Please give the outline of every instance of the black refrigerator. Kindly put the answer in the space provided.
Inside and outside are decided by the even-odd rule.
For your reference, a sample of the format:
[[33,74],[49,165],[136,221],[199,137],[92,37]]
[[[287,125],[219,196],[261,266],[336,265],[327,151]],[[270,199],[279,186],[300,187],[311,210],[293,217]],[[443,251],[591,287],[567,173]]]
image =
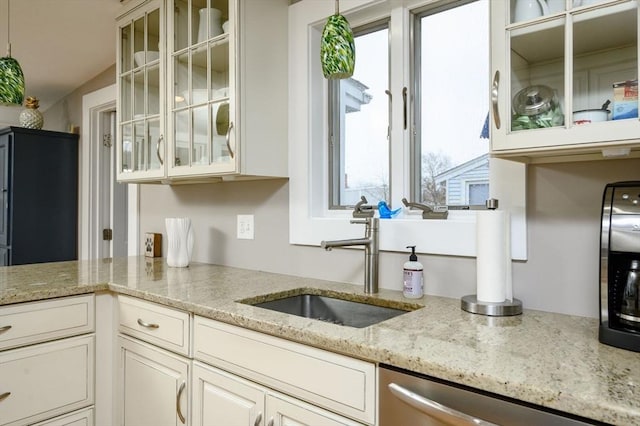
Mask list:
[[71,260],[77,259],[78,211],[78,136],[74,134],[14,127],[0,128],[0,266]]

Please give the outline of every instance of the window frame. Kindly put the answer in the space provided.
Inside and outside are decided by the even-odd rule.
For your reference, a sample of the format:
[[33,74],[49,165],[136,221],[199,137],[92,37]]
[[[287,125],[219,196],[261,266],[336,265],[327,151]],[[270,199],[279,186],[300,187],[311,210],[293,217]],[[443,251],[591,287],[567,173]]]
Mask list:
[[[351,210],[328,210],[328,181],[328,85],[322,75],[319,51],[321,32],[327,17],[334,13],[333,3],[303,0],[289,6],[289,194],[290,244],[318,246],[322,240],[361,237],[364,231],[361,226],[350,224]],[[426,0],[406,0],[402,6],[391,0],[342,0],[341,11],[355,28],[390,16],[391,64],[402,64],[399,71],[391,70],[390,91],[395,95],[391,118],[391,136],[394,146],[391,161],[390,181],[401,185],[402,191],[392,191],[392,205],[401,206],[401,198],[410,194],[410,157],[411,145],[410,130],[394,124],[402,122],[402,108],[397,107],[403,87],[410,87],[409,45],[402,40],[409,40],[412,15],[410,11],[433,2]],[[475,257],[475,211],[450,210],[448,220],[423,220],[419,212],[405,210],[403,218],[380,220],[380,250],[403,252],[408,244],[416,244],[418,253]],[[512,259],[526,260],[526,165],[506,160],[490,158],[491,197],[500,199],[500,208],[508,210],[511,218]]]

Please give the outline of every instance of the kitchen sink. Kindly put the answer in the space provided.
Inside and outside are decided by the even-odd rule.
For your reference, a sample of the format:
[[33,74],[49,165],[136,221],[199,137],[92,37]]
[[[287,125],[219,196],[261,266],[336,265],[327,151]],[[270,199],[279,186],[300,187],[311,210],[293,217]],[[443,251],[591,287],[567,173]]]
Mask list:
[[[335,324],[359,328],[363,328],[423,307],[419,305],[375,299],[360,301],[349,300],[343,297],[353,298],[353,295],[334,295],[325,295],[305,293],[293,295],[288,294],[271,300],[265,301],[246,300],[240,302],[279,312],[323,321]],[[366,301],[389,304],[395,307],[372,304]]]

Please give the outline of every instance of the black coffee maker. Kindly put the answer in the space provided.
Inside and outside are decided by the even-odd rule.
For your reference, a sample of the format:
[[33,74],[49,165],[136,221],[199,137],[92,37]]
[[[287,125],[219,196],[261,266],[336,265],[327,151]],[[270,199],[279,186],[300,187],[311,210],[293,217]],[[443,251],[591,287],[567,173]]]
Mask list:
[[602,343],[633,351],[640,352],[640,181],[634,182],[619,182],[606,185],[603,197],[601,231],[600,292],[600,316],[599,339]]

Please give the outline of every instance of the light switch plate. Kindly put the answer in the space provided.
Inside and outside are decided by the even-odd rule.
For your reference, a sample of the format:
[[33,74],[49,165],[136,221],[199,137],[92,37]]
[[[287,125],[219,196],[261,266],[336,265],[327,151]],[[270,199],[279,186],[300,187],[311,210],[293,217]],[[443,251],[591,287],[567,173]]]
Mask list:
[[237,215],[237,239],[254,239],[254,215]]

